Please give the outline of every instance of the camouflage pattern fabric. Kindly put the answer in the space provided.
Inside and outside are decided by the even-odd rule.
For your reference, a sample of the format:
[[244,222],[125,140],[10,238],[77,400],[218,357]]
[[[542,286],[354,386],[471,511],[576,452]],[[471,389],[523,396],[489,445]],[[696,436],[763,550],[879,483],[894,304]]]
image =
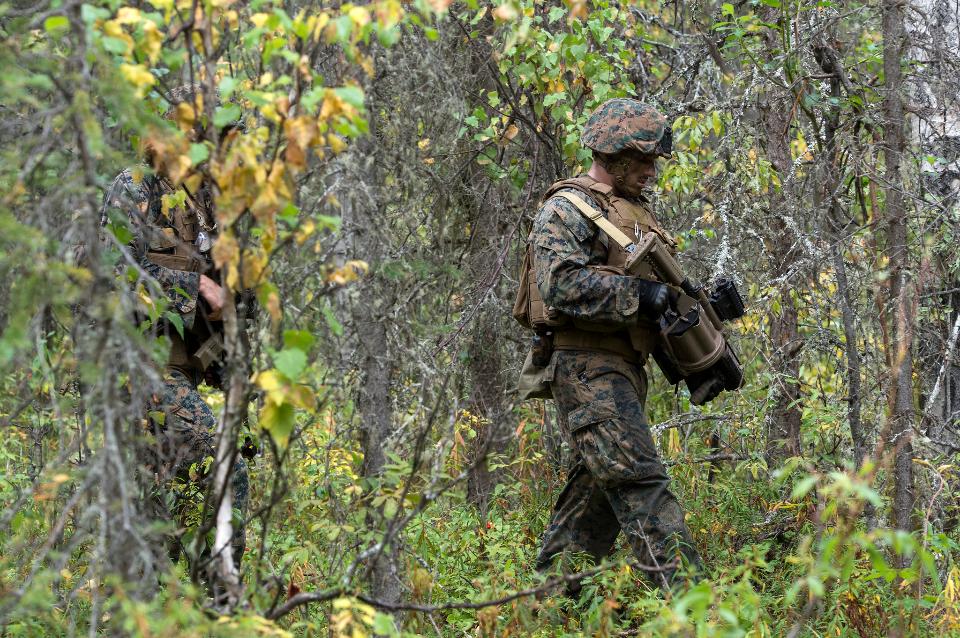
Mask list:
[[586,123],[581,140],[583,145],[595,151],[606,154],[614,154],[626,150],[634,150],[647,154],[657,152],[657,144],[663,136],[666,126],[666,117],[655,108],[632,99],[618,98],[609,100],[596,109]]
[[126,169],[115,178],[105,196],[101,214],[101,223],[105,224],[112,218],[127,219],[132,238],[128,246],[132,257],[141,268],[157,281],[170,301],[172,309],[180,315],[186,329],[192,328],[197,309],[200,273],[176,270],[155,264],[148,260],[146,254],[151,247],[171,240],[164,233],[164,229],[174,230],[173,215],[163,215],[160,198],[171,191],[164,181],[155,176],[146,174],[147,168]]
[[[548,199],[541,207],[535,220],[530,240],[534,247],[534,267],[537,278],[537,286],[545,304],[573,318],[608,324],[612,327],[630,328],[640,322],[639,301],[641,295],[640,282],[634,277],[605,273],[590,267],[606,265],[608,238],[569,201],[561,197],[554,196]],[[590,205],[600,209],[600,204],[578,189],[568,188],[557,192],[570,192],[585,200]]]
[[[583,350],[557,350],[546,370],[560,417],[561,430],[574,454],[566,485],[559,497],[536,566],[545,570],[557,555],[567,552],[584,552],[598,559],[609,554],[621,529],[641,565],[655,567],[647,573],[658,586],[671,583],[676,570],[657,566],[671,565],[678,555],[695,567],[700,561],[684,521],[682,509],[669,488],[669,478],[659,458],[644,412],[646,381],[642,360],[637,365],[615,354]],[[613,333],[642,323],[638,279],[602,271],[608,255],[606,236],[564,198],[551,197],[540,207],[531,236],[538,287],[545,303],[574,318],[609,327]],[[601,208],[594,198],[586,203]]]
[[574,454],[567,482],[556,503],[551,522],[545,533],[537,565],[540,570],[547,569],[556,556],[564,552],[584,552],[598,560],[610,553],[618,534],[622,529],[640,565],[655,567],[646,573],[657,586],[666,587],[673,583],[677,570],[669,566],[681,555],[689,566],[699,567],[699,558],[684,520],[684,513],[669,487],[669,477],[660,461],[644,413],[646,378],[642,367],[627,362],[619,356],[597,352],[556,351],[551,364],[553,368],[552,392],[557,404],[562,432]]
[[[170,370],[166,378],[164,390],[151,407],[152,424],[156,440],[156,470],[162,482],[168,484],[175,479],[186,485],[194,484],[201,488],[193,493],[202,494],[213,474],[212,467],[207,467],[208,459],[214,459],[214,434],[217,420],[208,404],[201,397],[193,380],[177,370]],[[241,521],[245,518],[249,493],[248,473],[244,460],[238,456],[236,460],[232,480],[235,507],[239,512]],[[200,503],[192,502],[189,491],[176,496],[172,510],[182,528],[185,522],[182,518],[189,508],[196,510]],[[245,531],[242,523],[235,527],[233,546],[235,560],[239,561],[245,547]]]

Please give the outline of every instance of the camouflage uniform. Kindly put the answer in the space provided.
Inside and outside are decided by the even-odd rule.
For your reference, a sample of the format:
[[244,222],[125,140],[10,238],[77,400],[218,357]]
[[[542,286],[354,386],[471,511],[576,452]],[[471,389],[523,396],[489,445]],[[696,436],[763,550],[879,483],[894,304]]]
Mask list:
[[[112,215],[126,221],[133,236],[128,246],[131,258],[157,282],[169,300],[171,309],[181,316],[187,343],[195,343],[194,335],[221,330],[220,323],[207,321],[205,313],[198,312],[200,272],[176,269],[155,263],[148,254],[150,250],[170,243],[170,237],[191,213],[183,208],[163,215],[160,198],[173,190],[163,179],[147,174],[146,169],[127,169],[116,177],[105,197],[100,221],[105,224]],[[198,487],[204,488],[212,472],[204,469],[204,460],[214,456],[214,433],[217,419],[196,389],[205,372],[192,365],[172,360],[168,364],[162,394],[154,396],[149,409],[151,429],[156,438],[151,465],[164,483],[176,480],[188,483],[199,480]],[[232,480],[236,506],[243,521],[248,497],[248,473],[243,459],[237,457]],[[166,494],[174,500],[170,505],[179,526],[183,526],[185,513],[192,503],[181,494]],[[242,524],[237,523],[233,545],[235,557],[239,562],[245,543],[245,531]],[[184,342],[170,326],[164,326],[170,340]]]
[[[548,569],[554,557],[563,552],[585,552],[597,560],[609,554],[619,532],[623,530],[639,563],[650,566],[668,565],[681,555],[689,565],[699,566],[699,558],[684,520],[683,510],[669,489],[669,478],[659,458],[644,411],[647,383],[641,356],[631,357],[600,350],[568,348],[555,350],[546,373],[558,409],[562,433],[573,451],[567,482],[556,503],[537,562],[538,569]],[[615,335],[650,321],[641,305],[640,279],[603,270],[608,258],[608,238],[567,200],[554,194],[540,206],[531,235],[537,286],[545,304],[565,315]],[[652,569],[647,574],[660,586],[673,582],[675,569]],[[644,152],[653,152],[658,138],[636,141],[633,147]],[[582,191],[570,189],[600,211],[602,206]],[[603,140],[591,139],[591,146],[603,146]]]

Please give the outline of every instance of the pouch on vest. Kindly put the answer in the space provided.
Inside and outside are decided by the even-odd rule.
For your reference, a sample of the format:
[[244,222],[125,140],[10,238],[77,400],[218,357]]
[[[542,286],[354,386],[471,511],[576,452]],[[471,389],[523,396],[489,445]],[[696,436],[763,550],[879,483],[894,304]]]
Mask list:
[[546,306],[539,292],[533,267],[532,244],[527,244],[520,270],[517,297],[513,309],[513,317],[525,328],[536,330],[543,330],[567,324],[568,318],[552,308]]

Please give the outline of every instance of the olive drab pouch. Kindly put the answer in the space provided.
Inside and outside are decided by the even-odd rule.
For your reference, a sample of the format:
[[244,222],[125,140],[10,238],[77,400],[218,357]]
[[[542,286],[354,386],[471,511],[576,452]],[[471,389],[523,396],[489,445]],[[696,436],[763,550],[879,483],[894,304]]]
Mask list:
[[537,284],[533,261],[533,245],[528,242],[524,255],[519,275],[519,283],[516,300],[513,309],[513,316],[523,327],[538,331],[562,325],[567,322],[567,318],[552,308],[546,306],[540,294]]
[[539,366],[534,363],[534,353],[532,348],[527,354],[518,381],[517,392],[520,400],[533,399],[553,399],[550,385],[554,375],[554,368],[552,363],[545,366]]

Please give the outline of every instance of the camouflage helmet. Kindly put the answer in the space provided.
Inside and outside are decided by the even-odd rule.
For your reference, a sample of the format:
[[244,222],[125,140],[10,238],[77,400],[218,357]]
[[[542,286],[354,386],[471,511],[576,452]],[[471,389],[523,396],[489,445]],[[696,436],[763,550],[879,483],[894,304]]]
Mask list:
[[671,130],[666,124],[666,117],[655,108],[651,106],[632,99],[616,98],[607,101],[595,110],[588,120],[581,138],[583,145],[597,152],[605,154],[613,154],[626,150],[635,150],[642,153],[669,156],[671,149]]

